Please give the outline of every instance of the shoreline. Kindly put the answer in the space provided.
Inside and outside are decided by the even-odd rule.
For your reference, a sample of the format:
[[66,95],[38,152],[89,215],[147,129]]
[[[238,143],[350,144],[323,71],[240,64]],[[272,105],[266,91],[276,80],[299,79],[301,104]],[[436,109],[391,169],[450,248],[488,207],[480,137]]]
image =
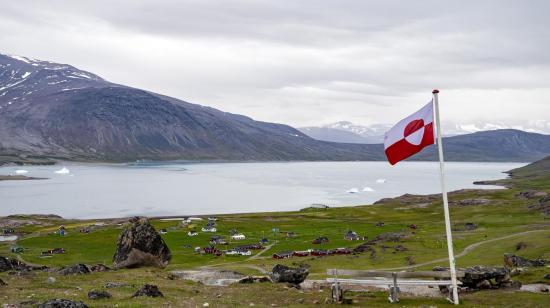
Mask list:
[[12,181],[31,180],[45,180],[49,178],[34,177],[32,177],[21,175],[0,175],[0,181]]

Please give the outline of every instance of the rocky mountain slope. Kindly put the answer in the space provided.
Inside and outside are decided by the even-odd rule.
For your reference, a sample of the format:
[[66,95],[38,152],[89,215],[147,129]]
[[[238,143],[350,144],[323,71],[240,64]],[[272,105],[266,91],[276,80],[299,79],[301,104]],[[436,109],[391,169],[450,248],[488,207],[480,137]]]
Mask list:
[[29,155],[81,160],[125,161],[140,159],[211,159],[234,160],[342,160],[383,159],[383,153],[376,147],[343,146],[338,144],[317,141],[288,126],[257,121],[244,116],[228,113],[138,89],[110,83],[95,75],[67,65],[18,57],[0,55],[0,155]]
[[[385,160],[382,144],[358,144],[318,141],[287,125],[262,122],[240,115],[233,114],[154,93],[109,82],[98,76],[69,65],[31,59],[25,57],[0,55],[0,158],[4,161],[26,161],[47,158],[89,161],[131,161],[139,159],[177,160]],[[445,138],[447,160],[480,161],[534,161],[550,154],[550,136],[510,130],[502,130]],[[435,156],[433,149],[424,152],[413,159],[419,160],[434,160]]]

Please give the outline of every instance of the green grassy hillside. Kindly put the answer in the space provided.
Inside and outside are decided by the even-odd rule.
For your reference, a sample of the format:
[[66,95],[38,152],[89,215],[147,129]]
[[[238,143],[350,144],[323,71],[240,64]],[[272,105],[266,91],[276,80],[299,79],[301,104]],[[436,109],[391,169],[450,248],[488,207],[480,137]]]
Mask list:
[[[173,259],[167,269],[137,269],[70,277],[56,277],[59,282],[49,285],[45,279],[53,274],[41,273],[20,277],[0,273],[0,278],[9,284],[0,288],[0,303],[17,303],[30,298],[40,300],[55,297],[79,299],[102,307],[118,303],[120,307],[132,307],[147,303],[153,306],[168,305],[201,305],[205,302],[225,306],[272,305],[284,306],[322,302],[331,294],[326,290],[287,290],[284,285],[261,284],[224,287],[208,287],[196,283],[168,279],[170,270],[208,268],[227,269],[249,274],[260,274],[278,263],[293,265],[304,263],[310,266],[310,279],[323,279],[327,268],[366,269],[404,269],[413,270],[430,269],[436,265],[446,265],[447,252],[441,202],[437,196],[405,196],[374,205],[325,209],[309,209],[296,212],[242,214],[218,216],[218,234],[229,240],[229,231],[234,228],[245,234],[248,238],[219,248],[224,249],[243,244],[256,243],[263,237],[270,239],[270,248],[253,257],[200,255],[193,252],[193,248],[206,246],[212,233],[201,233],[195,237],[187,236],[188,229],[199,228],[206,224],[206,219],[191,226],[182,226],[179,221],[151,220],[156,229],[165,228],[169,231],[163,237],[172,251]],[[450,193],[453,238],[458,268],[481,264],[503,266],[503,253],[515,253],[527,258],[550,258],[550,222],[540,211],[527,209],[535,200],[523,199],[516,196],[520,191],[533,188],[550,193],[550,169],[549,158],[511,172],[512,177],[505,182],[512,188],[499,190],[466,190]],[[16,244],[24,248],[23,253],[11,254],[8,243],[0,244],[0,255],[19,258],[27,262],[55,267],[77,263],[102,263],[110,265],[115,249],[116,240],[123,226],[112,220],[105,220],[105,225],[96,227],[89,235],[78,232],[80,228],[93,224],[98,221],[62,220],[45,217],[19,217],[20,220],[31,220],[41,223],[17,228],[26,234]],[[388,233],[399,233],[404,237],[398,242],[378,242],[374,252],[338,256],[293,258],[284,260],[275,260],[270,256],[275,252],[316,248],[328,249],[342,247],[354,248],[364,241],[346,241],[343,236],[347,230],[353,230],[370,240]],[[462,295],[464,305],[475,307],[495,306],[542,307],[549,302],[549,296],[513,291],[491,290]],[[86,298],[86,292],[93,288],[100,288],[106,281],[124,281],[137,285],[148,283],[157,284],[166,295],[165,299],[129,299],[134,287],[113,290],[114,299],[91,303]],[[404,295],[401,303],[405,308],[425,305],[446,306],[447,302],[442,298],[420,298]],[[386,306],[386,294],[374,291],[360,295],[356,300],[359,305]],[[540,282],[549,268],[530,269],[513,279],[525,283]],[[40,256],[41,251],[57,247],[64,247],[67,253],[46,258]],[[61,223],[67,227],[68,235],[62,238],[54,232]],[[329,237],[329,243],[315,245],[310,242],[318,236]],[[484,205],[457,205],[471,199],[483,199]],[[475,223],[478,229],[462,232],[464,223]],[[515,244],[525,242],[528,247],[516,252]],[[291,239],[284,236],[285,231],[295,232],[297,236]],[[396,245],[404,246],[406,251],[396,251]],[[377,222],[385,222],[383,227],[376,227]],[[409,228],[409,224],[416,224],[416,229]],[[272,228],[278,228],[280,232],[274,233]]]

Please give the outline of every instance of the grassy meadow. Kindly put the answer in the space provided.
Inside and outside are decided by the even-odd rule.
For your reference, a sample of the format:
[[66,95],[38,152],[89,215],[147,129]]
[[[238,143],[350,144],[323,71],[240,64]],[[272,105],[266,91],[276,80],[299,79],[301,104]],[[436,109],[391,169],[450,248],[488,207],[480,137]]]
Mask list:
[[[202,306],[206,301],[212,306],[248,306],[252,303],[259,306],[323,305],[330,296],[330,290],[302,290],[288,289],[282,284],[259,284],[212,287],[188,281],[170,279],[171,270],[206,268],[204,267],[233,270],[247,274],[261,274],[279,263],[290,265],[306,264],[310,266],[310,279],[323,279],[327,268],[364,269],[399,269],[416,270],[429,269],[437,265],[445,266],[447,254],[442,206],[440,200],[408,204],[397,198],[383,204],[325,209],[309,209],[293,212],[218,215],[216,234],[224,236],[229,241],[229,231],[235,229],[247,236],[245,241],[232,241],[219,249],[227,249],[238,245],[257,243],[262,238],[268,238],[270,247],[265,251],[253,251],[253,256],[214,256],[194,253],[193,247],[205,247],[213,233],[199,232],[198,236],[190,237],[186,234],[192,227],[198,230],[208,222],[206,218],[187,227],[175,220],[151,219],[157,229],[165,228],[169,231],[163,237],[172,252],[172,261],[166,269],[145,268],[75,276],[60,276],[49,273],[37,272],[23,276],[12,276],[0,272],[0,278],[9,284],[0,288],[0,303],[17,303],[27,300],[38,302],[55,297],[83,300],[90,306],[101,306],[135,307],[144,305],[157,306]],[[451,217],[454,228],[453,235],[457,266],[488,265],[503,266],[503,253],[515,253],[527,258],[550,258],[550,221],[538,211],[527,210],[527,206],[536,201],[516,198],[516,193],[526,189],[535,189],[550,192],[550,172],[528,167],[537,172],[519,171],[514,178],[501,181],[510,189],[484,191],[476,190],[457,191],[450,194],[450,201],[481,198],[490,200],[489,204],[451,206]],[[104,220],[105,226],[97,226],[88,234],[78,232],[82,228],[102,220],[54,220],[46,218],[41,220],[44,225],[30,225],[16,229],[25,234],[16,244],[25,250],[16,254],[10,252],[10,244],[0,244],[0,255],[21,259],[29,263],[57,267],[78,263],[111,265],[117,238],[124,226],[109,220]],[[283,260],[274,260],[271,254],[286,250],[327,249],[343,247],[353,248],[364,242],[344,240],[344,234],[350,229],[370,240],[381,234],[400,231],[404,236],[400,242],[378,243],[375,254],[368,253],[321,257],[295,257]],[[462,305],[469,307],[543,307],[550,302],[550,296],[509,290],[489,290],[462,295]],[[91,289],[102,289],[102,285],[109,281],[123,281],[129,283],[129,287],[110,289],[114,299],[95,301],[87,300],[86,293]],[[370,291],[354,294],[354,305],[389,306],[386,292]],[[403,295],[399,307],[452,306],[442,298],[427,298]],[[130,299],[131,294],[143,283],[157,284],[165,295],[163,299]],[[529,270],[513,278],[524,283],[543,282],[542,276],[550,271],[548,267]],[[41,250],[63,247],[67,253],[42,258]],[[68,235],[61,237],[54,233],[61,223],[67,228]],[[311,241],[320,236],[327,236],[330,241],[324,244],[313,245]],[[465,223],[475,223],[478,229],[467,231],[459,231]],[[517,242],[525,242],[528,247],[516,252]],[[53,284],[46,283],[47,276],[53,276],[58,280]],[[296,237],[286,238],[284,232],[296,232]],[[403,245],[407,251],[395,251],[395,245]],[[379,222],[384,222],[383,228],[375,225]],[[409,224],[416,224],[416,229],[409,228]],[[272,228],[278,228],[280,232],[274,233]]]

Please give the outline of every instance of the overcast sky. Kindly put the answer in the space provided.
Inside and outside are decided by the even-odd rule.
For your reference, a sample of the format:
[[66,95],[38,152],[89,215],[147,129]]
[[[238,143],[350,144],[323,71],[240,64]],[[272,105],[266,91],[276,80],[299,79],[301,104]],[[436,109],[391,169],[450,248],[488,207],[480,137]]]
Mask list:
[[249,116],[259,120],[302,126],[317,125],[346,120],[359,124],[393,123],[424,105],[430,98],[432,88],[439,88],[443,122],[465,125],[505,124],[550,132],[550,1],[342,1],[300,1],[296,0],[244,1],[161,1],[157,0],[31,1],[3,1],[0,12],[0,52],[70,64],[97,74],[113,82],[150,90],[195,103]]

